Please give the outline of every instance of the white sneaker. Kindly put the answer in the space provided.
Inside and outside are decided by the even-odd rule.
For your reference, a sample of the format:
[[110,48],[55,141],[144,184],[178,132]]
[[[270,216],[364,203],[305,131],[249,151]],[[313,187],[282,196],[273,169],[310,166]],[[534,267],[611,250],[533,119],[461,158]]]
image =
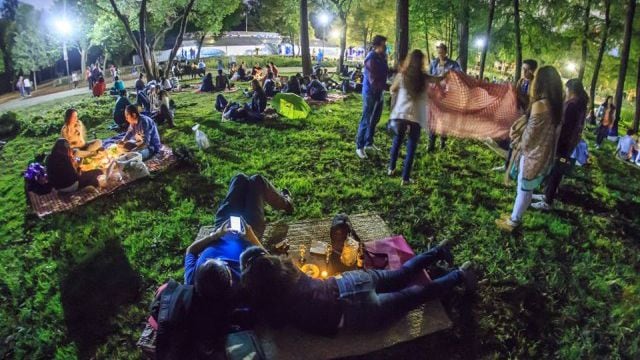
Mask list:
[[541,194],[533,194],[532,196],[532,200],[535,201],[546,201],[545,195]]
[[545,211],[551,210],[551,206],[547,203],[544,201],[539,201],[541,202],[532,203],[531,206],[532,208]]
[[506,169],[504,165],[500,165],[502,166],[495,167],[491,169],[492,171],[501,172],[505,171]]
[[372,144],[373,145],[367,146],[366,145],[364,149],[367,150],[382,151],[379,148]]
[[389,176],[394,176],[396,172],[396,170],[394,169],[388,169],[387,174]]
[[362,159],[366,159],[367,157],[366,153],[365,153],[364,149],[356,149],[356,153],[359,158]]

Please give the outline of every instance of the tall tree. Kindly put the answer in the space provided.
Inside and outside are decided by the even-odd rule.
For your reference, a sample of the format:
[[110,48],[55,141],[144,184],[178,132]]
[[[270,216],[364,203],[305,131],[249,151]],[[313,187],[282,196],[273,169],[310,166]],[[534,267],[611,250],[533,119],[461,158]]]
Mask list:
[[[181,45],[186,28],[188,19],[196,0],[153,1],[143,0],[108,0],[108,6],[104,5],[105,0],[80,0],[91,3],[106,12],[111,12],[105,8],[110,7],[123,25],[128,36],[143,64],[148,79],[157,79],[160,73],[155,51],[161,44],[167,34],[177,26],[178,31],[163,70],[167,73],[176,54]],[[135,25],[138,25],[137,31],[133,30]]]
[[635,106],[635,111],[633,125],[634,132],[637,132],[639,128],[640,122],[640,56],[638,57],[637,78],[636,83]]
[[489,47],[491,43],[491,34],[495,9],[496,0],[490,0],[490,4],[489,11],[487,26],[486,36],[484,46],[482,50],[481,60],[480,67],[479,75],[481,79],[484,78],[484,71],[487,53]]
[[354,0],[330,0],[335,6],[337,11],[340,22],[341,29],[340,38],[340,53],[338,65],[336,70],[340,73],[342,68],[344,64],[345,52],[346,48],[347,30],[347,19],[349,15],[353,1]]
[[306,77],[312,74],[312,70],[309,40],[308,17],[308,0],[300,0],[300,45],[302,60],[303,73]]
[[366,51],[375,33],[385,32],[394,27],[395,23],[395,3],[384,0],[360,0],[355,3],[355,7],[351,13],[349,19],[349,34],[348,38],[350,43],[359,43]]
[[614,134],[617,134],[618,125],[621,115],[624,87],[627,70],[630,51],[632,33],[633,31],[633,22],[636,6],[636,0],[628,0],[627,6],[627,10],[624,28],[624,35],[620,62],[620,66],[616,91],[615,96],[615,102],[617,110],[613,127]]
[[594,69],[591,81],[590,90],[590,109],[594,109],[594,104],[595,98],[596,88],[604,54],[605,54],[609,31],[611,24],[610,12],[611,8],[612,0],[604,0],[605,8],[604,18],[604,22],[603,26],[600,31],[601,35],[597,59],[594,65]]
[[590,26],[589,22],[590,18],[591,4],[591,0],[586,0],[586,5],[584,9],[583,22],[583,33],[581,45],[581,61],[580,61],[578,78],[582,81],[584,77],[588,53],[588,39]]
[[520,5],[519,0],[513,0],[514,20],[515,51],[516,59],[515,67],[514,82],[516,82],[520,79],[521,75],[522,59],[522,44],[521,40],[520,17]]
[[458,61],[461,67],[463,72],[467,73],[468,59],[469,35],[470,7],[469,4],[469,0],[461,0],[460,4],[461,8],[460,9],[458,30],[459,42],[459,48],[458,50],[459,54]]
[[15,42],[14,42],[13,38],[15,23],[15,19],[18,6],[18,0],[4,0],[0,6],[0,51],[2,51],[3,71],[6,77],[7,82],[11,83],[11,88],[13,88],[14,72],[13,60],[11,54],[11,50]]
[[396,67],[399,67],[407,55],[409,50],[409,0],[396,0],[396,26],[395,61]]
[[193,9],[193,23],[198,29],[196,33],[198,37],[198,47],[196,55],[196,59],[199,60],[202,47],[205,38],[210,35],[216,36],[219,35],[223,27],[224,21],[225,18],[233,13],[240,7],[241,3],[239,0],[219,0],[217,1],[198,1]]

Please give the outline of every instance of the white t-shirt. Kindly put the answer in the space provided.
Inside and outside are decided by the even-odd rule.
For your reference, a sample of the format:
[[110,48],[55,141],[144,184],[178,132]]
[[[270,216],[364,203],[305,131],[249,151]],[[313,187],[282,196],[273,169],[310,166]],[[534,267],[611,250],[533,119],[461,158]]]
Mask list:
[[25,78],[24,81],[24,87],[26,88],[30,88],[31,86],[30,80],[27,78]]

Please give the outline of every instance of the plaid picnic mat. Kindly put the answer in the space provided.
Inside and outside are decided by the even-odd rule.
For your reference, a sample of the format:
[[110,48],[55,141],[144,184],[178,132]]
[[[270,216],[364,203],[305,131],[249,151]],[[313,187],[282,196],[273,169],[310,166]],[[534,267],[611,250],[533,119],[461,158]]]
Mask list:
[[443,86],[430,86],[428,90],[428,96],[430,100],[429,115],[429,124],[430,130],[438,134],[447,135],[464,138],[487,139],[485,138],[500,139],[508,138],[511,125],[522,115],[517,109],[515,86],[508,84],[494,84],[481,81],[459,72],[452,71],[447,74],[443,82]]
[[[113,181],[109,181],[108,185],[96,192],[80,190],[74,193],[60,193],[53,189],[49,194],[39,195],[32,192],[28,192],[28,197],[33,210],[41,218],[50,214],[69,210],[86,203],[101,196],[112,193],[119,188],[128,184],[133,181],[124,173],[122,180],[118,182]],[[164,170],[176,163],[177,159],[169,147],[163,145],[158,154],[145,162],[150,172],[156,172]]]
[[323,105],[337,102],[346,98],[347,96],[346,94],[336,93],[329,93],[327,96],[327,100],[325,101],[314,100],[309,97],[305,97],[304,100],[310,105]]

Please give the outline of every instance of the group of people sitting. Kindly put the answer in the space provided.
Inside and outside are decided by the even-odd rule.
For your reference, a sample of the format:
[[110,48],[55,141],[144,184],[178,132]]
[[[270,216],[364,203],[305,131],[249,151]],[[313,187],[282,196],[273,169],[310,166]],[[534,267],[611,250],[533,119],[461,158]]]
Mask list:
[[[198,356],[190,352],[211,351],[232,326],[246,328],[260,321],[277,328],[289,324],[309,333],[325,336],[334,336],[343,329],[366,331],[381,328],[427,301],[447,295],[457,285],[473,291],[477,282],[469,261],[458,267],[453,266],[453,257],[450,251],[451,241],[444,241],[429,250],[414,257],[395,270],[354,270],[323,279],[312,278],[298,269],[291,259],[271,254],[259,242],[265,230],[265,203],[277,210],[292,213],[294,209],[292,198],[288,190],[279,191],[262,175],[247,176],[240,173],[232,179],[226,197],[222,200],[214,219],[215,230],[206,236],[195,240],[186,250],[184,265],[184,285],[193,285],[193,298],[180,328],[182,344],[174,338],[171,351],[185,357]],[[439,260],[450,266],[448,272],[424,285],[413,285],[414,278]],[[239,230],[230,228],[230,216],[241,217],[242,226]]]
[[[62,193],[70,193],[86,188],[97,190],[100,186],[99,177],[107,174],[108,168],[83,171],[80,166],[83,158],[92,157],[105,150],[102,141],[98,139],[87,141],[86,136],[86,128],[78,116],[77,109],[69,108],[64,115],[64,124],[61,130],[61,136],[56,141],[46,162],[48,182],[53,188]],[[128,129],[117,143],[127,151],[135,151],[141,154],[142,159],[146,160],[157,154],[162,146],[158,130],[154,121],[147,116],[140,113],[136,105],[127,105],[124,110],[125,119],[128,124]]]
[[[148,83],[144,83],[144,74],[140,74],[139,78],[136,82],[135,86],[136,90],[136,105],[140,106],[143,110],[143,114],[152,118],[156,123],[161,124],[166,123],[171,127],[175,126],[174,119],[175,109],[175,105],[169,94],[171,88],[170,84],[166,84],[168,80],[162,77],[160,82],[152,80]],[[128,97],[126,91],[121,91],[116,103],[114,110],[114,120],[118,126],[123,127],[127,125],[123,122],[123,110],[129,103]],[[167,91],[167,85],[170,87]]]

